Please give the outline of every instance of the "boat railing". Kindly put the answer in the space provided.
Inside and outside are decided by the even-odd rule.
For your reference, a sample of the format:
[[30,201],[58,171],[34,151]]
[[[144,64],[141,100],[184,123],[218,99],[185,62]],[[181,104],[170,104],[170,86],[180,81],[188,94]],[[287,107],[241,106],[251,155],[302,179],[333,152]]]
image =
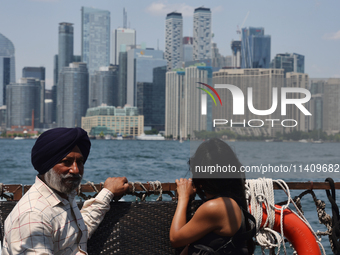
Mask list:
[[[176,197],[176,183],[160,183],[161,187],[156,188],[154,182],[146,183],[134,182],[136,183],[129,183],[129,190],[127,194],[129,195],[144,194],[148,196],[152,194],[159,195],[160,193],[169,195],[172,199]],[[23,195],[28,191],[31,185],[14,184],[0,184],[0,197],[9,201],[16,201],[20,200]],[[331,188],[329,182],[314,182],[310,181],[308,182],[286,182],[287,186],[292,190],[327,190]],[[81,193],[97,193],[103,189],[103,183],[95,184],[89,182],[81,185],[78,191],[81,195]],[[334,182],[335,189],[340,189],[340,182]],[[281,187],[275,183],[273,183],[273,188],[278,191]]]

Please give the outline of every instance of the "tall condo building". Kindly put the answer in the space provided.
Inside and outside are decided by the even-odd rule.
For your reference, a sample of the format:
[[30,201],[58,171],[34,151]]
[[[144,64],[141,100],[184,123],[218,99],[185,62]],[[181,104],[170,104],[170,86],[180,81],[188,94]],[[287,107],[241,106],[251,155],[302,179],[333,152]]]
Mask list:
[[199,7],[195,9],[194,13],[193,30],[193,60],[211,59],[211,40],[212,36],[211,29],[211,13],[210,8]]
[[183,37],[183,41],[182,45],[183,49],[182,57],[183,57],[182,61],[185,62],[193,61],[193,38],[191,37]]
[[41,94],[41,87],[40,80],[33,78],[21,78],[19,83],[11,83],[7,86],[6,91],[7,118],[7,128],[26,127],[30,127],[34,130],[34,127],[38,127],[40,122],[40,112],[41,102],[40,98]]
[[81,41],[82,62],[87,64],[88,71],[90,75],[91,75],[102,66],[109,66],[110,62],[110,12],[105,10],[101,10],[87,7],[82,7],[81,11],[82,15]]
[[136,44],[136,32],[134,29],[126,28],[117,28],[113,33],[113,38],[114,38],[113,42],[112,63],[115,63],[117,66],[119,63],[119,53],[121,52],[125,52],[126,50],[126,46],[131,45],[135,46]]
[[242,28],[241,54],[241,68],[270,68],[271,37],[268,35],[264,35],[264,28],[248,27],[250,28]]
[[40,94],[41,92],[40,101],[40,123],[44,123],[45,113],[45,71],[45,67],[24,67],[22,73],[22,77],[25,78],[34,78],[39,80],[40,82],[41,89]]
[[[232,128],[247,127],[243,131],[247,133],[247,129],[250,130],[252,135],[275,135],[276,131],[282,133],[282,125],[277,125],[272,127],[271,122],[266,121],[266,119],[281,119],[281,106],[278,104],[275,112],[267,115],[256,115],[248,110],[247,103],[250,95],[248,93],[248,88],[251,88],[252,104],[256,110],[266,110],[271,109],[274,101],[273,96],[273,87],[277,87],[278,93],[285,83],[284,78],[284,74],[282,69],[223,69],[213,73],[213,83],[215,88],[221,99],[223,106],[219,105],[212,105],[212,115],[213,119],[224,119],[228,120],[228,124],[216,125],[215,130],[219,130],[232,127]],[[244,96],[244,114],[234,114],[235,109],[233,103],[234,99],[232,93],[227,88],[216,88],[215,84],[232,84],[241,90]],[[256,125],[260,126],[263,121],[263,126],[260,128],[251,128],[250,124],[254,126]],[[251,121],[249,126],[248,121],[253,119],[259,120],[256,123]]]
[[234,39],[231,43],[232,55],[232,67],[236,68],[240,68],[241,66],[241,41],[234,41]]
[[[311,120],[311,116],[306,116],[297,106],[292,104],[288,104],[286,107],[286,118],[289,119],[293,119],[297,121],[298,125],[294,127],[285,128],[285,132],[290,132],[294,130],[304,131],[308,131],[308,123],[310,118]],[[308,89],[309,79],[308,74],[291,72],[290,73],[286,73],[286,82],[285,86],[287,87],[296,88],[301,88]],[[297,99],[304,98],[306,95],[302,93],[290,93],[286,96],[290,99]],[[303,105],[306,108],[310,108],[307,103]]]
[[88,87],[89,75],[87,69],[86,64],[77,62],[69,64],[69,67],[64,67],[60,72],[59,79],[57,87],[57,125],[60,127],[69,127],[67,128],[75,127],[81,127],[81,117],[85,116],[88,105]]
[[339,101],[340,95],[340,78],[329,78],[325,84],[324,85],[324,89],[323,112],[323,131],[326,131],[328,135],[329,134],[335,134],[340,132],[340,99]]
[[155,50],[151,48],[144,49],[132,49],[127,52],[127,104],[137,106],[137,82],[147,82],[152,83],[153,79],[153,70],[154,68],[167,65],[167,62],[164,57],[163,51],[159,50]]
[[271,68],[284,69],[285,74],[289,72],[304,73],[304,56],[296,53],[286,53],[284,54],[277,54],[273,60],[271,64]]
[[166,87],[165,120],[165,136],[171,136],[176,139],[180,137],[187,138],[191,138],[195,137],[195,131],[208,130],[207,119],[211,117],[209,113],[209,108],[207,111],[208,114],[203,114],[201,104],[202,106],[203,95],[204,93],[206,99],[206,93],[196,87],[201,86],[196,83],[200,82],[211,85],[212,68],[204,66],[191,66],[184,69],[173,70],[166,73]]
[[10,40],[0,33],[0,106],[5,105],[6,105],[6,86],[11,83],[15,83],[15,49],[13,44]]
[[108,106],[117,106],[117,101],[118,79],[118,65],[111,65],[107,67],[100,67],[99,71],[95,71],[93,76],[91,77],[92,81],[90,84],[89,93],[89,107],[96,107],[104,104]]
[[74,33],[73,24],[71,23],[61,22],[63,23],[59,23],[59,37],[58,58],[58,70],[61,71],[63,67],[68,66],[69,66],[69,64],[73,62],[73,49]]
[[167,14],[166,21],[166,27],[165,31],[166,35],[165,42],[165,58],[167,61],[167,69],[168,71],[173,69],[180,68],[182,59],[182,53],[183,49],[182,48],[183,26],[183,21],[181,13],[172,12],[172,13]]

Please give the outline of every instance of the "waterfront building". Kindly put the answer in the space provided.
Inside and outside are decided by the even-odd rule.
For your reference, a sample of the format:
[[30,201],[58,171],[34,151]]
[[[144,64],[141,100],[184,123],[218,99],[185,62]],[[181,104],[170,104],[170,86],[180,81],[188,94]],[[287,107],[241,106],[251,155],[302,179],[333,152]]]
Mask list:
[[152,95],[153,83],[142,82],[138,82],[137,85],[137,106],[139,114],[143,115],[144,117],[144,125],[150,127],[151,130],[152,120],[153,105],[152,98],[153,100]]
[[45,124],[50,124],[54,123],[52,121],[52,114],[53,104],[53,100],[51,99],[45,99]]
[[6,86],[11,83],[15,83],[15,49],[13,43],[6,37],[0,33],[0,106],[5,105],[6,105]]
[[153,83],[153,70],[154,68],[167,65],[167,61],[164,59],[164,55],[163,51],[159,50],[155,50],[152,48],[148,48],[144,49],[132,49],[127,52],[127,104],[137,106],[137,82],[146,82]]
[[183,59],[182,54],[183,50],[182,48],[183,26],[183,22],[182,13],[173,12],[168,14],[167,13],[166,22],[166,26],[165,31],[166,35],[165,42],[165,58],[167,61],[167,69],[168,71],[173,69],[180,68],[182,59]]
[[248,28],[242,28],[241,52],[241,68],[270,68],[271,38],[269,35],[264,35],[264,28],[260,27],[261,28],[250,27]]
[[285,69],[284,70],[285,74],[288,72],[304,73],[304,56],[296,53],[287,53],[283,54],[277,54],[273,60],[272,59],[271,68]]
[[[243,92],[244,98],[244,115],[233,115],[233,97],[230,91],[224,88],[216,88],[217,92],[220,96],[223,106],[219,105],[212,105],[212,119],[224,119],[228,120],[228,123],[224,125],[216,125],[215,130],[216,131],[230,127],[249,127],[248,120],[255,119],[261,120],[251,123],[251,125],[257,126],[261,125],[261,121],[263,121],[263,128],[255,128],[250,132],[255,132],[254,135],[275,135],[276,132],[283,132],[282,126],[278,125],[271,127],[271,122],[266,121],[266,119],[281,119],[281,106],[278,104],[275,112],[269,115],[262,116],[256,115],[249,111],[247,106],[248,88],[252,88],[253,107],[258,110],[266,110],[270,109],[273,103],[273,87],[277,88],[279,93],[280,89],[285,85],[283,69],[223,69],[213,73],[213,84],[231,84],[236,86]],[[231,119],[234,124],[231,126]]]
[[0,131],[7,129],[6,128],[6,123],[7,113],[7,109],[6,105],[2,105],[4,106],[0,106]]
[[34,127],[39,127],[40,121],[40,111],[41,105],[40,101],[41,93],[41,84],[39,79],[31,78],[21,78],[19,83],[11,83],[7,86],[6,91],[7,118],[6,124],[8,128],[13,128],[11,129],[29,127],[30,127],[33,131]]
[[[67,67],[70,63],[74,62],[73,59],[73,51],[74,37],[74,33],[73,24],[71,23],[61,22],[63,23],[59,23],[59,37],[58,58],[58,70],[61,71],[63,67]],[[57,71],[57,75],[59,74]]]
[[329,78],[325,84],[324,85],[324,89],[323,112],[323,131],[326,131],[328,135],[333,134],[339,133],[340,131],[340,99],[339,101],[340,95],[340,79],[338,78]]
[[91,75],[102,66],[109,66],[110,62],[110,12],[106,10],[101,10],[93,8],[85,7],[81,7],[81,14],[82,15],[81,22],[81,42],[82,62],[87,64],[88,71],[90,75]]
[[89,76],[86,65],[85,63],[75,63],[70,63],[69,67],[65,67],[60,71],[58,84],[57,89],[57,123],[58,127],[69,127],[67,128],[75,127],[81,127],[81,117],[85,116],[88,105],[88,95],[89,87],[88,89]]
[[232,40],[231,44],[232,56],[232,67],[235,68],[240,68],[241,66],[241,41],[236,41]]
[[212,36],[211,29],[211,13],[210,8],[199,7],[195,9],[194,13],[193,28],[193,60],[211,59],[211,40]]
[[82,123],[81,127],[90,135],[94,136],[98,136],[102,131],[104,135],[115,135],[120,134],[123,136],[131,136],[135,137],[141,135],[144,131],[144,117],[138,114],[138,110],[137,107],[132,107],[127,104],[124,108],[111,106],[100,106],[88,109],[85,117],[82,117]]
[[165,98],[166,76],[166,66],[160,66],[162,67],[157,67],[153,69],[153,80],[152,101],[153,105],[152,118],[152,128],[156,129],[159,131],[164,131],[165,129]]
[[136,30],[129,28],[124,27],[122,28],[118,28],[113,32],[113,36],[112,36],[114,39],[112,43],[112,61],[115,65],[119,65],[119,53],[121,52],[125,52],[126,50],[126,46],[129,45],[136,45]]
[[308,130],[323,130],[323,107],[324,91],[324,87],[328,80],[324,79],[310,79],[310,85],[311,99],[309,103],[309,108],[312,115],[309,119],[308,126]]
[[153,82],[151,83],[141,82],[137,83],[137,105],[139,114],[144,116],[144,123],[145,127],[152,129],[156,129],[159,131],[164,131],[165,117],[165,82],[166,66],[158,67],[153,69]]
[[52,111],[52,123],[55,122],[56,124],[57,120],[57,85],[53,85],[55,86],[52,86],[52,98],[53,102]]
[[93,76],[91,78],[94,80],[90,83],[89,94],[89,107],[94,107],[99,106],[103,104],[110,106],[117,106],[117,100],[118,78],[118,65],[111,65],[107,67],[100,67],[99,71],[95,71]]
[[[198,81],[207,84],[211,84],[212,68],[201,64],[197,64],[199,65],[187,67],[183,69],[174,70],[166,73],[166,92],[165,115],[165,135],[178,139],[181,137],[185,139],[195,137],[195,131],[207,130],[212,129],[208,126],[212,125],[211,114],[211,108],[207,108],[207,114],[202,114],[202,94],[206,95],[207,94],[198,88]],[[210,100],[209,99],[206,106],[210,106]],[[210,119],[209,125],[207,119]]]
[[182,58],[183,56],[182,62],[186,62],[193,61],[193,38],[191,37],[183,37],[182,45],[183,49]]
[[22,77],[25,78],[32,78],[39,79],[41,84],[40,83],[41,87],[40,106],[40,123],[43,124],[45,115],[44,113],[45,109],[45,102],[44,104],[45,98],[45,67],[24,67],[22,73]]
[[119,55],[119,61],[118,80],[117,99],[117,106],[119,106],[123,107],[127,102],[127,53],[126,51],[124,52],[120,52]]
[[[310,118],[311,120],[311,116],[307,116],[304,114],[302,112],[299,108],[294,105],[290,104],[289,103],[286,107],[286,118],[288,119],[292,119],[296,120],[298,123],[297,127],[285,128],[285,132],[290,132],[294,130],[303,131],[308,131],[308,123]],[[291,73],[286,73],[286,87],[297,88],[301,88],[308,89],[309,81],[309,79],[308,74],[304,74],[300,73],[290,72]],[[305,98],[303,97],[307,96],[302,93],[289,93],[288,97],[292,99]],[[306,103],[304,107],[309,108],[307,104]],[[281,70],[283,69],[278,69]]]

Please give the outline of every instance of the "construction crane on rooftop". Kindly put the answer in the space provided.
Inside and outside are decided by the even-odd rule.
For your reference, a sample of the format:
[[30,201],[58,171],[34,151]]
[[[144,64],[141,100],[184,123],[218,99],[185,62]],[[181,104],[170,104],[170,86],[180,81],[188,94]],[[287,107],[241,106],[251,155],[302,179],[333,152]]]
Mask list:
[[241,30],[243,27],[247,19],[250,12],[249,10],[245,17],[241,26],[240,28],[237,24],[237,32],[236,30],[237,34],[239,34],[240,40],[241,40],[242,35]]

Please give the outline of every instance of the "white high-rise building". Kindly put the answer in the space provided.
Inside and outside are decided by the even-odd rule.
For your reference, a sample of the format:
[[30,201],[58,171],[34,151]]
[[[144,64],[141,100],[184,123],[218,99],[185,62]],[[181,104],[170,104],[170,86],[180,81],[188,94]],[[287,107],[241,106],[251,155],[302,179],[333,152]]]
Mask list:
[[211,59],[211,40],[212,36],[211,27],[211,13],[210,8],[199,7],[195,9],[194,13],[193,32],[193,56],[194,60]]
[[181,67],[182,55],[183,50],[182,48],[183,26],[183,21],[181,13],[172,12],[172,13],[167,14],[166,21],[166,29],[165,48],[166,46],[165,53],[165,59],[168,61],[167,66],[167,71]]
[[195,137],[195,131],[208,130],[209,121],[207,121],[210,115],[202,114],[202,94],[207,94],[198,88],[198,81],[207,84],[211,83],[211,77],[209,80],[209,67],[201,66],[191,66],[179,71],[170,71],[166,73],[166,92],[165,123],[165,136],[171,136],[176,139],[180,137],[185,138],[191,138]]
[[122,52],[126,52],[126,46],[132,45],[135,46],[136,44],[136,32],[134,29],[126,28],[117,28],[113,33],[112,37],[114,38],[112,41],[112,61],[115,65],[119,65],[119,53]]

